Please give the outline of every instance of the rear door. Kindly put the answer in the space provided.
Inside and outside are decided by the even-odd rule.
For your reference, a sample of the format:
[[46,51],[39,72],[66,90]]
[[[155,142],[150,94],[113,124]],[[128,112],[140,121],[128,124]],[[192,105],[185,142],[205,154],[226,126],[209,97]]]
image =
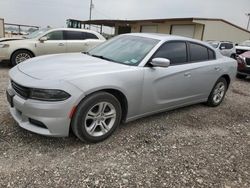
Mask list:
[[59,31],[52,31],[45,35],[44,37],[47,37],[47,40],[43,42],[38,42],[36,45],[37,51],[37,55],[55,54],[61,53],[65,53],[66,51],[66,42],[64,38],[63,31],[57,30]]
[[191,83],[189,86],[189,90],[191,90],[193,94],[193,96],[192,97],[194,101],[204,99],[206,99],[209,95],[216,81],[220,76],[221,74],[222,68],[219,61],[217,60],[216,59],[214,50],[211,49],[198,43],[190,42],[188,43],[189,49],[189,64],[188,66],[190,70],[190,79]]
[[233,50],[234,46],[232,43],[221,43],[220,48],[221,54],[225,56],[229,57],[233,54]]
[[94,47],[101,42],[103,41],[99,40],[97,36],[91,33],[80,31],[64,31],[67,42],[67,52],[85,52]]

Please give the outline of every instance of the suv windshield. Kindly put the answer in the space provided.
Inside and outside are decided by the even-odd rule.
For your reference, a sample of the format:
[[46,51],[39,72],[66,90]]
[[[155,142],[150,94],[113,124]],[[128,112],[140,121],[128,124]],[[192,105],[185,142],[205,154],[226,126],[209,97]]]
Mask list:
[[244,42],[239,45],[241,46],[245,46],[250,47],[250,40],[246,40],[248,41],[244,41]]
[[208,41],[208,45],[209,43],[212,47],[217,48],[219,46],[219,42],[212,41]]
[[95,48],[91,50],[90,50],[88,54],[93,56],[96,57],[116,62],[123,64],[132,65],[137,66],[142,60],[151,50],[159,41],[159,40],[142,37],[123,35],[124,36],[119,36],[112,39]]
[[49,28],[46,28],[42,29],[35,31],[32,33],[26,36],[25,37],[25,38],[30,39],[32,39],[37,37],[43,34],[49,30],[51,30]]

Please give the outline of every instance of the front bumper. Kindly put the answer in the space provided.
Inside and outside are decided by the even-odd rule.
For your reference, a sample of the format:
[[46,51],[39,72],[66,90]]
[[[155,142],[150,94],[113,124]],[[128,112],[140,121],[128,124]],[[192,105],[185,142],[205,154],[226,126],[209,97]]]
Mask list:
[[8,49],[9,48],[0,48],[0,62],[7,60],[10,60],[10,55]]
[[[59,103],[52,103],[52,104],[30,100],[26,100],[22,98],[17,95],[14,95],[13,100],[13,104],[14,106],[10,108],[10,112],[13,117],[20,127],[35,133],[47,136],[52,136],[61,137],[68,136],[69,131],[70,123],[69,113],[71,109],[68,107],[71,106],[61,102]],[[36,124],[32,123],[31,119],[41,123],[46,127],[42,127]]]
[[[83,92],[74,86],[66,82],[61,82],[59,84],[54,81],[46,81],[48,86],[50,83],[54,85],[71,94],[70,98],[64,101],[53,102],[41,101],[29,99],[25,99],[18,94],[12,87],[11,82],[9,85],[7,91],[9,93],[13,96],[12,101],[13,106],[10,108],[10,112],[13,117],[20,127],[35,133],[47,136],[59,137],[63,137],[68,136],[71,122],[71,117],[70,117],[72,109],[74,109],[83,97]],[[41,85],[42,80],[37,80],[26,75],[20,72],[17,68],[13,68],[10,74],[11,79],[20,84],[25,86],[29,84],[27,87],[33,87]],[[51,85],[48,87],[54,87]],[[46,89],[52,89],[48,88]]]

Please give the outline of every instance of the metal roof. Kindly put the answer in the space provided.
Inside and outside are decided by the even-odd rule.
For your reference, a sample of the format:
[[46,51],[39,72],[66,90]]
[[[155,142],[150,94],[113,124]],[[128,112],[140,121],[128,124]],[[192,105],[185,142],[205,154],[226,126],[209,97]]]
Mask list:
[[139,22],[146,22],[157,23],[161,23],[173,21],[189,21],[194,22],[199,20],[210,21],[220,21],[226,23],[230,25],[246,32],[250,33],[250,31],[247,30],[241,27],[234,24],[223,19],[215,18],[199,18],[192,17],[190,18],[172,18],[154,19],[150,19],[132,20],[114,20],[106,19],[94,20],[90,20],[80,21],[82,20],[68,19],[74,21],[79,21],[83,24],[87,24],[100,25],[106,26],[113,27],[117,24],[126,24],[130,25],[131,24],[135,24]]

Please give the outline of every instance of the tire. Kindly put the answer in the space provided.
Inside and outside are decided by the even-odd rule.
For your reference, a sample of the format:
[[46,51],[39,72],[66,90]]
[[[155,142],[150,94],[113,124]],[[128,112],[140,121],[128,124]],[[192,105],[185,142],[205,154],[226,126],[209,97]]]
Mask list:
[[118,100],[112,95],[106,92],[99,92],[91,95],[82,101],[78,106],[74,116],[71,123],[71,127],[74,133],[81,141],[85,142],[96,143],[104,140],[108,138],[116,129],[119,125],[121,120],[122,112],[121,106]]
[[225,78],[222,77],[218,79],[213,88],[209,96],[206,104],[209,106],[214,107],[218,106],[219,105],[220,105],[224,98],[226,94],[228,87],[228,86],[227,82]]
[[245,75],[237,74],[236,77],[240,79],[244,79],[248,76]]
[[24,61],[33,57],[35,56],[29,51],[27,50],[19,50],[15,52],[14,52],[11,57],[10,61],[12,66],[15,66],[20,63]]
[[236,55],[235,54],[231,54],[231,56],[230,57],[234,59],[236,59]]

